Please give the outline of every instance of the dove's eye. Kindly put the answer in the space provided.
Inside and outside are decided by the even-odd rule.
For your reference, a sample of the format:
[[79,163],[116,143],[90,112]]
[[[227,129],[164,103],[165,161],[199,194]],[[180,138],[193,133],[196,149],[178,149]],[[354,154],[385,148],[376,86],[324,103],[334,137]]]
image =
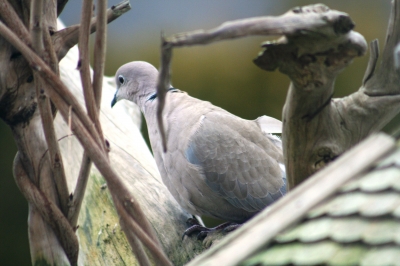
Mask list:
[[118,78],[118,80],[120,84],[124,84],[125,82],[125,78],[121,75],[119,75]]

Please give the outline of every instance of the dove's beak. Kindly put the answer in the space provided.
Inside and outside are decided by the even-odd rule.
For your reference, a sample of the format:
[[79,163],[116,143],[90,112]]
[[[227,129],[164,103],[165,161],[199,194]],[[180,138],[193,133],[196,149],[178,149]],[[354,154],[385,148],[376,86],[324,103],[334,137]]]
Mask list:
[[111,103],[111,107],[112,107],[116,104],[118,100],[117,101],[117,97],[118,89],[117,92],[115,94],[113,99]]

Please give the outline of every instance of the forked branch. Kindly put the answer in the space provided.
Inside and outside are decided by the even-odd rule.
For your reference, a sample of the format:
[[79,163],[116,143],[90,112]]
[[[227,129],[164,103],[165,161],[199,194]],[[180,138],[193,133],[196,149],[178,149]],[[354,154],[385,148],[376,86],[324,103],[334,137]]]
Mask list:
[[[52,37],[56,52],[59,59],[60,60],[65,56],[69,49],[78,43],[79,37],[79,30],[80,24],[74,25],[61,30],[54,33]],[[109,23],[116,19],[131,9],[129,2],[129,0],[126,0],[112,7],[107,10],[107,23]],[[90,33],[96,32],[97,27],[96,23],[97,19],[96,17],[91,19],[90,26]]]
[[[146,234],[153,240],[157,239],[153,229],[141,210],[137,202],[120,180],[110,165],[107,157],[102,150],[97,132],[90,123],[90,119],[81,108],[77,101],[61,81],[41,59],[2,23],[0,21],[0,34],[17,49],[21,52],[28,62],[32,67],[33,71],[37,72],[49,86],[44,87],[46,92],[50,97],[66,122],[68,122],[69,106],[72,106],[72,129],[90,157],[106,180],[116,206],[123,206],[129,215],[131,220],[133,219],[141,226],[137,228],[129,228],[135,231],[135,235]],[[157,254],[153,254],[154,257],[163,256],[165,261],[169,260],[160,249]],[[161,246],[156,241],[158,250]],[[130,221],[122,221],[127,225]],[[153,250],[149,247],[149,251]]]

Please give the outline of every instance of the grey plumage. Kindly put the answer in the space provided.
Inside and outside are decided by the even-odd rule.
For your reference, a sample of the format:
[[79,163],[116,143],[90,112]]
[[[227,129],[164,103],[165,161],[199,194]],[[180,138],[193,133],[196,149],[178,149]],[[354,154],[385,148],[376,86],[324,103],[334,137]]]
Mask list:
[[138,104],[146,120],[153,153],[164,183],[180,205],[192,214],[209,216],[233,222],[244,222],[286,193],[286,180],[283,164],[282,148],[280,139],[269,133],[279,133],[281,124],[277,119],[263,116],[253,121],[242,119],[208,102],[194,98],[179,90],[172,88],[168,91],[163,116],[167,139],[167,152],[163,154],[161,142],[157,126],[156,115],[157,102],[156,87],[158,72],[153,66],[145,62],[138,61],[129,63],[121,67],[116,73],[117,91],[111,105],[124,98]]

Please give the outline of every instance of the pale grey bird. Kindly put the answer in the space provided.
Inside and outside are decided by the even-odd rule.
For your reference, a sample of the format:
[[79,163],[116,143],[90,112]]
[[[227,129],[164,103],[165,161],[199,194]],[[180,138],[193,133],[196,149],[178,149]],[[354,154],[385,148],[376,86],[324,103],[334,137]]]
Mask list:
[[281,139],[269,133],[281,133],[281,122],[271,117],[263,116],[253,121],[240,118],[208,102],[194,98],[179,90],[171,87],[167,93],[165,107],[163,115],[167,139],[167,152],[164,154],[157,124],[156,113],[158,100],[156,90],[158,75],[157,69],[147,62],[137,61],[126,64],[119,68],[116,74],[117,90],[111,105],[122,99],[130,100],[139,106],[146,119],[152,150],[163,181],[171,193],[180,205],[193,215],[208,216],[236,223],[243,223],[286,193],[286,177],[283,162]]

